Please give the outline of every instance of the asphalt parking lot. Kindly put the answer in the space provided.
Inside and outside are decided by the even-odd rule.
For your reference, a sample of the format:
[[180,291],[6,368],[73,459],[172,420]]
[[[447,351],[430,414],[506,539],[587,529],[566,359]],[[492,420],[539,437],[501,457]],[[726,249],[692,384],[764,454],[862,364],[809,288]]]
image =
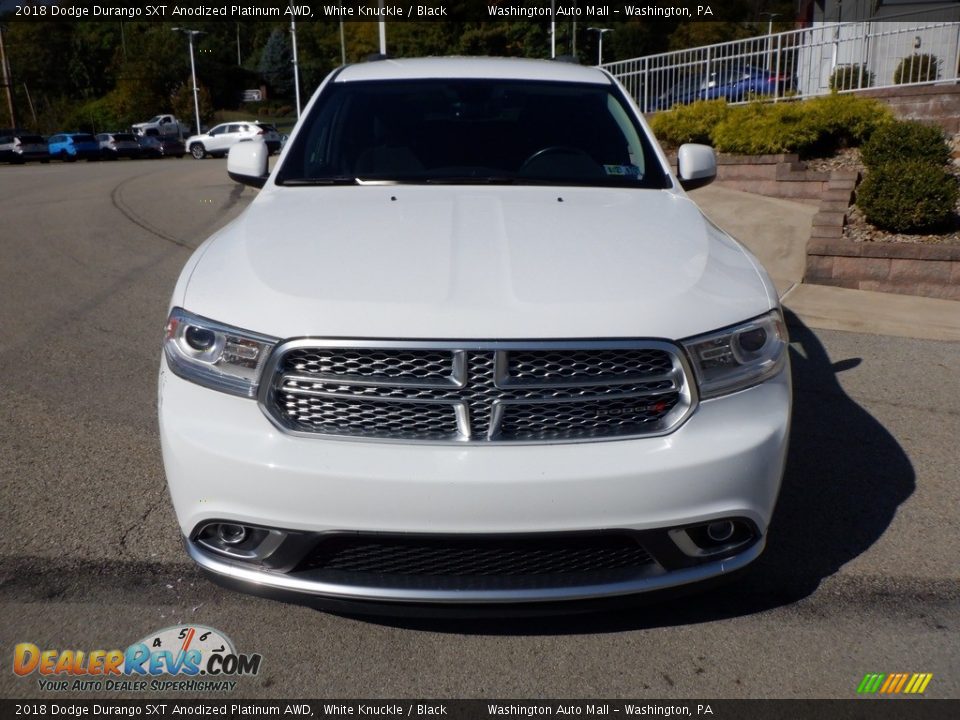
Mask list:
[[927,697],[960,698],[960,474],[957,469],[960,416],[960,344],[811,329],[796,321],[791,329],[796,404],[787,474],[767,551],[750,573],[734,585],[667,603],[643,604],[593,615],[479,620],[374,620],[346,617],[233,593],[208,583],[185,559],[164,481],[156,425],[156,375],[168,298],[181,266],[207,235],[243,210],[256,192],[228,181],[223,160],[179,160],[0,166],[0,478],[0,613],[2,624],[0,695],[10,698],[40,697],[36,678],[17,678],[9,669],[13,646],[20,641],[51,648],[104,649],[122,647],[161,628],[185,622],[213,626],[231,637],[239,650],[263,654],[262,673],[239,681],[234,697],[567,697],[678,698],[853,697],[865,672],[933,672]]

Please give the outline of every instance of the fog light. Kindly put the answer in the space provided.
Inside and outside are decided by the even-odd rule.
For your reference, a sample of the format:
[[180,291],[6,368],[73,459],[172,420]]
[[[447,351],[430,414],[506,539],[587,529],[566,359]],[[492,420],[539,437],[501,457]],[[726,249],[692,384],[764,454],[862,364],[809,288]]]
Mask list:
[[757,540],[759,533],[753,523],[742,518],[716,520],[701,524],[682,527],[669,530],[669,535],[680,550],[689,557],[706,558],[721,554],[741,551]]
[[261,562],[277,550],[287,536],[287,532],[241,524],[234,522],[212,520],[201,525],[193,535],[191,541],[201,546],[206,550],[238,560],[256,562]]
[[707,535],[709,539],[715,542],[720,543],[728,541],[734,535],[734,526],[732,522],[728,521],[712,522],[707,527]]
[[220,524],[217,529],[217,534],[220,541],[227,545],[232,546],[242,543],[247,538],[247,529],[243,526],[232,524]]

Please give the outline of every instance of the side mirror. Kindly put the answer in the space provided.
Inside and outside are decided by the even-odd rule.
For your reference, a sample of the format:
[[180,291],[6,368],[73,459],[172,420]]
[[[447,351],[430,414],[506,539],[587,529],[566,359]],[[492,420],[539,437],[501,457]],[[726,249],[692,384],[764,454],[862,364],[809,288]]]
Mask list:
[[714,149],[703,144],[683,144],[678,151],[678,178],[682,187],[686,190],[692,190],[706,185],[712,182],[716,177],[717,169]]
[[236,182],[259,188],[263,187],[268,177],[268,159],[269,153],[266,145],[261,138],[244,142],[239,142],[231,147],[228,154],[227,167],[228,176]]

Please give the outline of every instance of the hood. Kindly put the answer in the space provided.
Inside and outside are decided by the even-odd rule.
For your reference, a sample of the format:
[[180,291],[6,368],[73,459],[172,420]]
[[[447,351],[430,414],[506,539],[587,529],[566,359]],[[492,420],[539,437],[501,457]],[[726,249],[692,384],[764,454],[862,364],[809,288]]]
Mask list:
[[192,312],[246,329],[283,338],[303,336],[428,339],[498,339],[652,337],[678,339],[729,325],[765,312],[776,304],[764,272],[742,247],[711,224],[687,197],[669,191],[555,187],[393,186],[266,188],[243,214],[202,247],[186,271],[173,302]]

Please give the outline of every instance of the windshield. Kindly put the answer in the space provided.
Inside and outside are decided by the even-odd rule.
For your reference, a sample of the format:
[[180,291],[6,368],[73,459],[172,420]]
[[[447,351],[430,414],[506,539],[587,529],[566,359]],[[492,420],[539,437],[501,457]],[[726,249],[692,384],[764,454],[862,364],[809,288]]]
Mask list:
[[427,79],[423,80],[331,83],[320,97],[279,170],[276,183],[289,185],[339,182],[386,181],[425,183],[521,183],[662,188],[670,186],[646,137],[613,85],[495,80]]

